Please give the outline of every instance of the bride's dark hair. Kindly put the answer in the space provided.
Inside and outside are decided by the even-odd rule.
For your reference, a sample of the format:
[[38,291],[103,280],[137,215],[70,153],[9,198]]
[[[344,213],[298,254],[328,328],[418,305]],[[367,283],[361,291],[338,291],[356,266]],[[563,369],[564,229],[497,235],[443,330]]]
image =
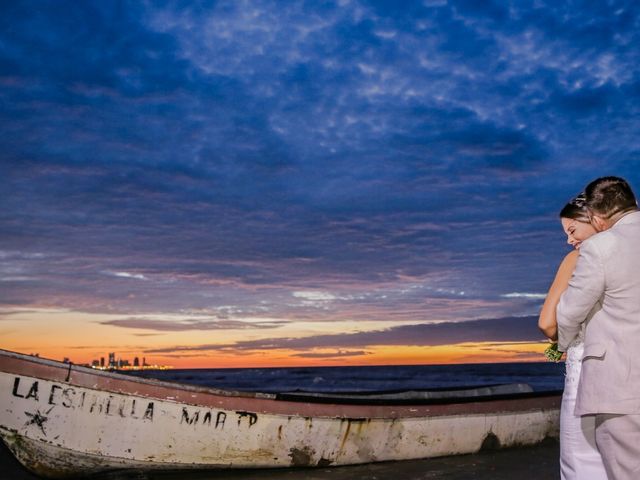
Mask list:
[[564,206],[560,212],[559,216],[562,218],[567,218],[575,220],[586,223],[590,223],[590,219],[586,204],[586,198],[584,192],[582,192],[571,200]]

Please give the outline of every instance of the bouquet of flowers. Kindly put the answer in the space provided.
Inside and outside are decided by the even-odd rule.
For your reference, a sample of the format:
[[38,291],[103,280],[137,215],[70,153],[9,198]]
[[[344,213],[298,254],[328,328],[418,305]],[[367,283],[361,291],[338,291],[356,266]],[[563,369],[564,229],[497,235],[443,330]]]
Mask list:
[[558,350],[558,346],[557,343],[553,343],[545,349],[544,353],[548,361],[559,362],[564,353]]

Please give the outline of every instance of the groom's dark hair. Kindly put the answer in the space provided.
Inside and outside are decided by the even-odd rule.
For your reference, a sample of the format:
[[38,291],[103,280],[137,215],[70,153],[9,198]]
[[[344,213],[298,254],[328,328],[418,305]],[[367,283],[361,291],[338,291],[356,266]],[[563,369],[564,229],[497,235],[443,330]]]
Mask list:
[[594,214],[608,219],[617,214],[637,209],[637,202],[632,190],[627,181],[622,178],[613,176],[608,176],[599,178],[593,181],[585,188],[586,206]]

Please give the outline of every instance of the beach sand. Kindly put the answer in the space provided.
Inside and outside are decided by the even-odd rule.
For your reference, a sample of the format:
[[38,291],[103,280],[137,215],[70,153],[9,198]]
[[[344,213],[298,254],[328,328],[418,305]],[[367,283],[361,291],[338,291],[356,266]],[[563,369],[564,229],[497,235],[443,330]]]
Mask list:
[[[116,480],[134,479],[139,480],[281,480],[384,480],[388,479],[417,480],[443,479],[450,480],[511,480],[515,478],[531,480],[539,479],[550,480],[560,479],[558,465],[559,445],[557,441],[548,440],[537,446],[485,452],[476,454],[410,461],[392,462],[346,467],[307,469],[288,469],[249,471],[225,471],[162,473],[144,474],[133,472],[94,476],[93,478]],[[0,477],[7,480],[34,480],[38,478],[24,469],[0,440]]]

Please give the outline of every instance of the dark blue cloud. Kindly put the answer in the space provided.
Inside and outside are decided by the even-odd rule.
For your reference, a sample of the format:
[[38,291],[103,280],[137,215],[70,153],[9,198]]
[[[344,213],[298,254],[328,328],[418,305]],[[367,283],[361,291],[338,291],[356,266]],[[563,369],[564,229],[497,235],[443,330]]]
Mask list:
[[[3,3],[0,21],[0,300],[3,305],[36,305],[132,315],[204,310],[217,319],[226,306],[225,318],[241,321],[245,316],[330,321],[349,319],[446,320],[534,314],[541,301],[503,295],[511,293],[544,293],[565,247],[556,212],[594,176],[620,174],[639,189],[638,7],[629,4],[564,6],[536,2],[505,6],[499,2],[364,2],[307,4],[255,1],[242,5],[232,2],[67,2],[24,2]],[[293,294],[303,291],[329,295],[318,303]]]
[[[510,318],[475,320],[463,322],[446,322],[435,324],[406,325],[373,331],[343,334],[334,334],[320,335],[302,338],[272,338],[242,341],[231,344],[208,344],[192,346],[179,346],[150,349],[146,353],[171,353],[185,351],[254,351],[280,349],[305,350],[332,348],[336,349],[378,346],[438,346],[465,343],[486,342],[530,342],[539,340],[539,331],[537,327],[537,317]],[[329,356],[339,356],[334,353]],[[366,351],[360,351],[362,355]]]

